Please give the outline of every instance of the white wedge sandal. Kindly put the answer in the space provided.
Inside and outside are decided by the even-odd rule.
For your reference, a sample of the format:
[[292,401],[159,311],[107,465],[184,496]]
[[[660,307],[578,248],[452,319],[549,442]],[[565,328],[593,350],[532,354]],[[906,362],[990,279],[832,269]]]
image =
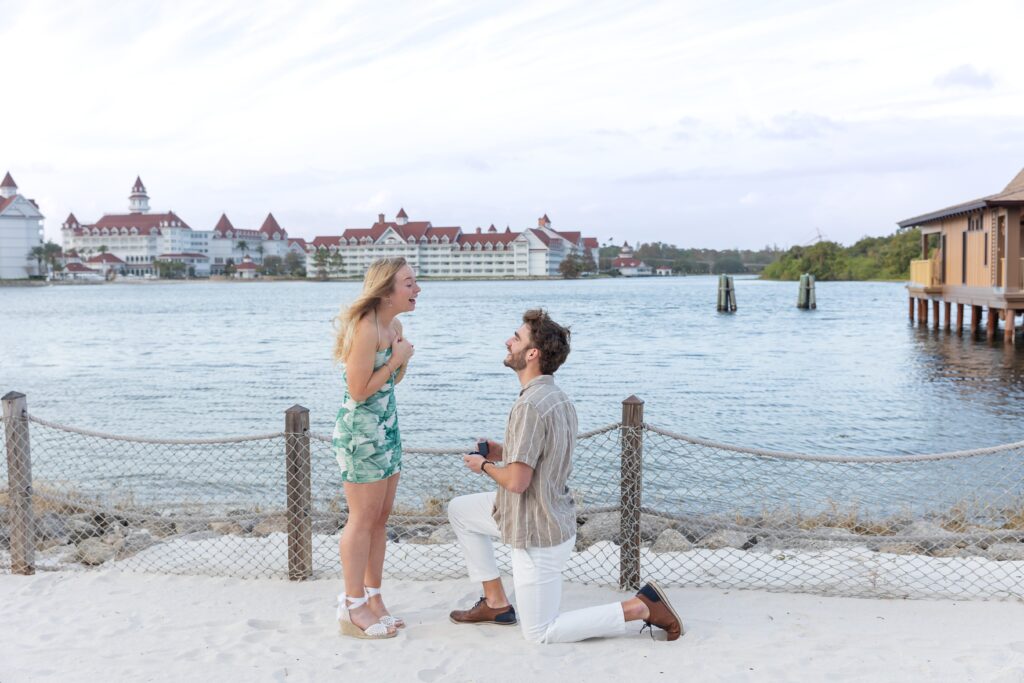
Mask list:
[[[404,628],[406,625],[405,621],[401,618],[390,615],[387,615],[380,617],[379,622],[388,627],[397,629]],[[368,598],[380,595],[382,589],[371,587],[364,587],[365,594]]]
[[366,604],[368,600],[367,594],[360,598],[354,598],[344,595],[340,595],[338,600],[337,617],[342,635],[363,639],[386,639],[396,637],[398,632],[379,621],[374,623],[364,630],[352,622],[349,612]]

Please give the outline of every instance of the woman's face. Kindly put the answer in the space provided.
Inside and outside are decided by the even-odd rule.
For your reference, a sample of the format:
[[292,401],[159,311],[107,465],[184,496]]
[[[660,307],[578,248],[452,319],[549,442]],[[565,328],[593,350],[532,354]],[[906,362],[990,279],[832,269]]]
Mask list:
[[417,283],[414,272],[410,266],[404,265],[396,274],[394,280],[394,288],[391,295],[392,301],[392,305],[397,313],[415,311],[416,299],[421,289]]

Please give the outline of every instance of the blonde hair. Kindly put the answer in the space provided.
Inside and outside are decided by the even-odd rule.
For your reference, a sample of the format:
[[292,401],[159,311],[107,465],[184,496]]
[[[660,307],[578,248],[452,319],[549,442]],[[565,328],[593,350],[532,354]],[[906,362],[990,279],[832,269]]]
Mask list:
[[343,362],[350,350],[357,322],[380,304],[382,300],[393,292],[395,284],[395,277],[399,270],[408,264],[403,257],[377,259],[369,266],[364,277],[363,289],[360,295],[352,302],[334,319],[337,332],[333,354],[335,362]]

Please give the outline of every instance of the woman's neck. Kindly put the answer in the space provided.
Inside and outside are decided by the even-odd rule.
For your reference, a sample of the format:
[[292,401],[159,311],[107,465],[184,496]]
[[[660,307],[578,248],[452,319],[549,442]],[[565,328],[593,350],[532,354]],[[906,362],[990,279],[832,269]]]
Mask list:
[[375,310],[377,317],[377,321],[380,326],[386,329],[389,328],[393,320],[396,316],[395,312],[385,309],[384,307],[378,306]]

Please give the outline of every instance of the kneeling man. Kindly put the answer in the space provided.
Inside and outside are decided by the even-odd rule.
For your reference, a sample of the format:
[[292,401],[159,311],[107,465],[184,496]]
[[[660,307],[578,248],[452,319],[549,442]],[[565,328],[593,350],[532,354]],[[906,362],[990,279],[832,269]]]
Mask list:
[[[562,571],[575,545],[576,525],[575,507],[568,485],[578,424],[575,409],[567,395],[555,385],[553,376],[570,352],[570,331],[552,320],[543,309],[525,312],[522,324],[506,343],[508,354],[503,363],[517,373],[522,388],[507,421],[504,445],[488,440],[487,455],[469,454],[463,457],[468,468],[493,479],[499,487],[496,493],[482,493],[458,497],[449,502],[448,517],[463,549],[471,580],[483,583],[483,597],[469,609],[452,611],[450,618],[457,624],[520,625],[525,639],[539,643],[575,642],[589,638],[624,635],[627,621],[641,620],[666,631],[668,641],[679,638],[683,626],[664,593],[653,581],[645,584],[633,599],[560,614]],[[512,569],[518,613],[508,600],[501,581],[493,549],[494,538],[512,546]]]

